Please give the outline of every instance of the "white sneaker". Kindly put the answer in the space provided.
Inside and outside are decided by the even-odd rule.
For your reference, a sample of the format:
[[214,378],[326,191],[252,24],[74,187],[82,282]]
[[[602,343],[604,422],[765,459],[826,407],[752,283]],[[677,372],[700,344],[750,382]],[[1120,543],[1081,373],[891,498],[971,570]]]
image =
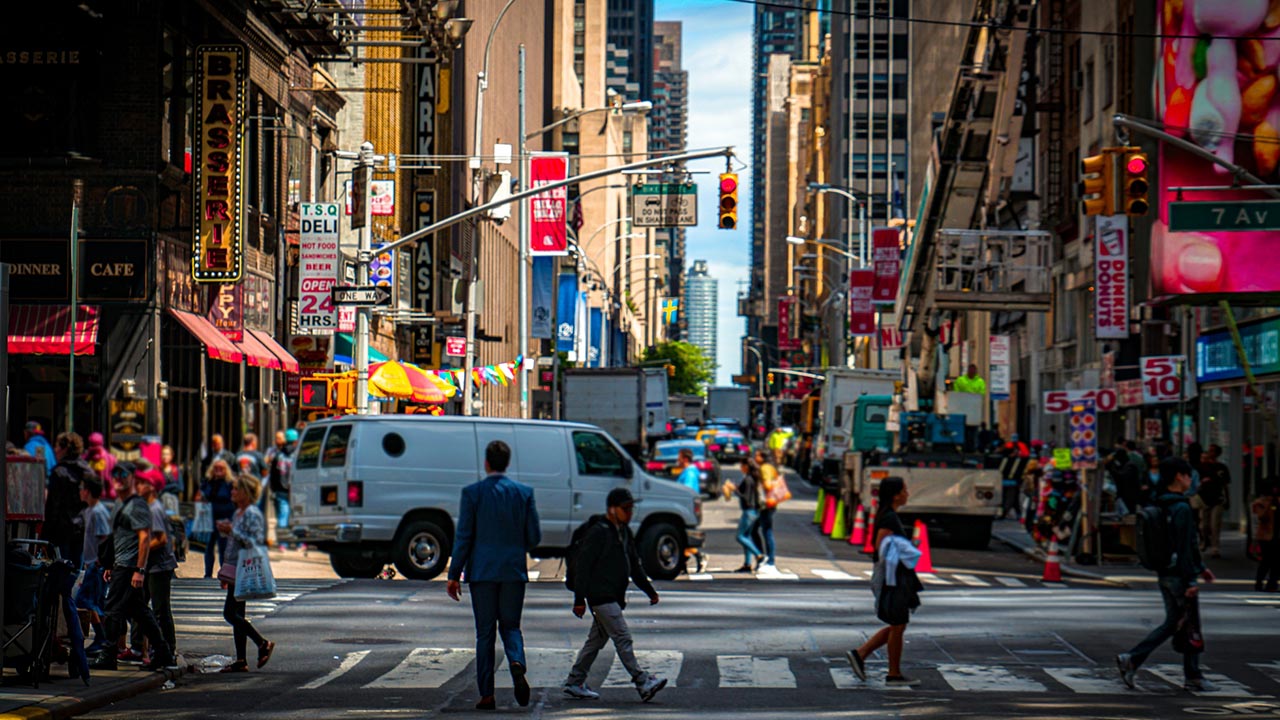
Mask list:
[[757,574],[764,575],[777,575],[779,572],[775,565],[771,563],[765,563],[758,569]]
[[595,700],[600,698],[600,694],[592,689],[584,682],[578,685],[566,684],[563,687],[563,693],[573,698]]
[[668,680],[652,675],[650,675],[647,681],[638,687],[637,689],[643,702],[649,702],[660,691],[666,686]]

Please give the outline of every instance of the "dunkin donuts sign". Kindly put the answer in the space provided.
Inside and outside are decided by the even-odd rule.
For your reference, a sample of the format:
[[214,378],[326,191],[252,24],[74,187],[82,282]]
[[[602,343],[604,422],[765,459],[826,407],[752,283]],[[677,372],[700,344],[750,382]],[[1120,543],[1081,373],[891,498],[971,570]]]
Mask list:
[[244,146],[243,141],[246,81],[246,51],[242,45],[201,45],[196,50],[196,87],[198,93],[195,112],[195,146],[192,166],[195,216],[192,261],[192,274],[196,282],[235,282],[241,279],[243,254],[241,216],[244,189],[242,179]]

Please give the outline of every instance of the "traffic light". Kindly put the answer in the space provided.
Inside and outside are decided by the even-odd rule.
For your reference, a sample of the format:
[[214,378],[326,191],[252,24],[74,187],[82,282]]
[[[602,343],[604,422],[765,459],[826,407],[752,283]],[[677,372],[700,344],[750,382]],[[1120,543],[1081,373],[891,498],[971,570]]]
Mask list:
[[300,380],[299,399],[299,407],[300,411],[321,410],[328,410],[329,394],[329,380],[322,378],[305,378]]
[[730,230],[736,229],[737,221],[738,197],[738,173],[721,173],[719,177],[719,187],[718,228]]
[[1098,215],[1109,216],[1115,214],[1115,156],[1112,148],[1103,148],[1100,154],[1084,158],[1081,162],[1081,180],[1079,184],[1079,192],[1082,210],[1085,215]]
[[350,409],[356,406],[354,395],[355,378],[339,378],[332,380],[331,388],[332,398],[332,408],[340,410]]
[[1132,216],[1139,216],[1144,215],[1148,212],[1149,206],[1148,194],[1149,190],[1149,184],[1147,176],[1148,166],[1147,155],[1136,148],[1130,147],[1124,149],[1122,166],[1123,170],[1123,188],[1122,201],[1125,214]]
[[774,383],[774,372],[768,372],[766,376],[766,380],[767,386],[772,387]]

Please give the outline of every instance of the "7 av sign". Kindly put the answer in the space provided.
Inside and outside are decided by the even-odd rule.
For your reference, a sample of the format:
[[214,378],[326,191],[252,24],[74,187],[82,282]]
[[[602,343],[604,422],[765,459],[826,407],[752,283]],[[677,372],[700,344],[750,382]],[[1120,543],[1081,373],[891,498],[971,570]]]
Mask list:
[[1280,229],[1280,200],[1252,200],[1244,201],[1169,202],[1169,226],[1171,231],[1247,231]]

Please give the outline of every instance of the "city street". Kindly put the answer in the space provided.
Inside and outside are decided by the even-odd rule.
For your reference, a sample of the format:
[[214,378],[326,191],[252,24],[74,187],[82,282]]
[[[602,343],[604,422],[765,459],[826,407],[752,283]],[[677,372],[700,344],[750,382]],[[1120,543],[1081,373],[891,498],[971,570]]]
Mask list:
[[[535,700],[527,711],[514,706],[503,668],[498,673],[500,710],[538,717],[729,717],[794,718],[853,713],[867,717],[1171,717],[1192,714],[1280,717],[1280,662],[1257,634],[1280,621],[1280,598],[1229,580],[1205,592],[1203,607],[1208,645],[1205,662],[1220,691],[1197,696],[1181,691],[1178,657],[1166,648],[1139,674],[1139,692],[1121,686],[1111,657],[1138,640],[1159,618],[1159,597],[1147,586],[1134,589],[1074,579],[1058,585],[1039,582],[1040,567],[1001,545],[984,552],[937,550],[933,576],[907,634],[905,672],[923,680],[915,689],[885,689],[883,653],[870,662],[871,680],[865,684],[855,679],[842,654],[877,629],[864,570],[871,566],[847,545],[819,538],[811,523],[813,492],[797,480],[796,497],[779,516],[779,577],[767,580],[716,571],[739,563],[726,527],[735,513],[728,503],[713,503],[705,518],[711,532],[711,579],[658,583],[662,603],[650,608],[636,592],[628,612],[641,663],[672,681],[653,703],[641,705],[609,648],[597,662],[588,683],[604,693],[599,702],[572,701],[559,690],[588,625],[569,614],[570,599],[555,571],[558,560],[536,563],[539,578],[528,587],[524,627]],[[171,718],[203,718],[212,715],[264,718],[412,718],[471,711],[475,698],[470,605],[448,601],[442,583],[284,579],[280,598],[249,605],[256,625],[280,647],[267,669],[245,676],[194,675],[171,690],[142,696],[92,713],[93,718],[134,718],[158,711]],[[189,656],[229,652],[230,630],[220,618],[222,592],[210,580],[182,579],[176,592],[180,645]]]

